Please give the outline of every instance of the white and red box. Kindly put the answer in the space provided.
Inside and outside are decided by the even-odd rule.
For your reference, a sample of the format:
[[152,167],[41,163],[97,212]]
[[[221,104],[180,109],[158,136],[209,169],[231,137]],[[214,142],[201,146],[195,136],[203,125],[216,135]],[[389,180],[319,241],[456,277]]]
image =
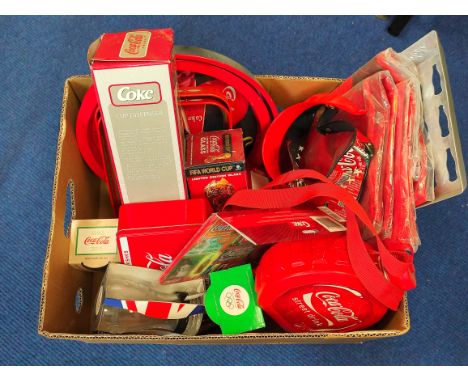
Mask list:
[[166,269],[181,250],[199,229],[213,211],[206,199],[190,199],[184,200],[128,204],[120,206],[117,240],[121,263],[129,265],[161,270]]
[[116,241],[116,237],[118,226],[118,219],[91,219],[77,220],[73,219],[70,228],[70,237],[69,264],[73,267],[83,270],[95,270],[104,267],[109,263],[114,262],[119,262],[119,258]]
[[115,208],[120,204],[156,201],[187,199],[187,192],[183,169],[183,127],[180,121],[178,107],[175,95],[176,85],[176,70],[173,52],[173,32],[170,28],[157,30],[142,30],[118,33],[103,34],[95,52],[90,52],[90,63],[92,75],[95,83],[104,125],[104,133],[106,137],[108,154],[108,184],[115,188],[111,194],[118,195],[119,200],[114,202]]

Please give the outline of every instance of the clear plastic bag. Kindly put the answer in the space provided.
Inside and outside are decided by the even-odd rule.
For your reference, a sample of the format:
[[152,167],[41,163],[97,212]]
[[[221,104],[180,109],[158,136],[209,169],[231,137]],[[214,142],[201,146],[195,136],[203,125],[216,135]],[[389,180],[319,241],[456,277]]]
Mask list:
[[390,73],[386,71],[380,71],[362,80],[342,95],[349,99],[361,108],[367,111],[366,115],[362,117],[354,117],[353,123],[371,142],[373,146],[373,156],[370,162],[361,199],[361,203],[368,213],[372,220],[377,232],[381,231],[384,219],[384,211],[393,205],[393,190],[391,177],[392,173],[392,158],[388,158],[387,153],[393,153],[393,134],[390,130],[392,129],[392,109],[384,83],[393,83]]
[[395,78],[402,81],[409,80],[411,84],[414,101],[414,111],[411,123],[410,136],[412,147],[412,157],[413,161],[411,172],[416,205],[420,205],[428,201],[434,200],[434,169],[433,162],[429,140],[424,124],[423,103],[418,69],[414,62],[404,55],[395,52],[389,49],[385,57],[380,57],[383,66],[389,65],[393,67],[392,74]]
[[[430,195],[428,175],[432,175],[430,157],[427,153],[424,125],[422,99],[418,74],[418,69],[412,61],[389,48],[381,52],[359,69],[334,92],[343,95],[352,90],[355,86],[378,73],[388,73],[396,86],[393,90],[393,96],[391,82],[386,81],[390,115],[388,124],[392,127],[391,119],[395,118],[394,143],[393,151],[386,150],[387,158],[394,165],[385,167],[383,178],[383,186],[378,184],[372,185],[369,192],[382,193],[383,201],[383,219],[381,225],[375,219],[376,229],[381,228],[380,236],[395,245],[410,246],[415,251],[420,243],[416,224],[415,195],[419,203],[426,201]],[[392,137],[390,133],[386,143],[390,146]]]
[[410,81],[410,85],[414,94],[415,105],[414,116],[414,127],[411,131],[410,138],[413,149],[413,164],[411,170],[417,205],[423,204],[424,202],[434,200],[434,168],[432,150],[430,139],[424,126],[424,119],[421,86],[418,69],[414,62],[407,56],[396,52],[393,49],[389,48],[378,54],[354,73],[344,84],[337,89],[341,94],[354,85],[377,72],[384,70],[388,70],[396,84],[403,81]]
[[381,238],[385,235],[390,236],[392,231],[394,207],[394,154],[395,134],[398,100],[398,91],[392,77],[384,76],[381,80],[386,91],[390,109],[390,113],[386,144],[386,151],[384,156],[383,193],[383,205],[384,209],[383,214],[383,220],[381,232]]
[[420,243],[416,225],[416,217],[413,186],[411,172],[413,164],[413,149],[410,138],[415,116],[416,105],[410,81],[403,81],[396,84],[398,97],[397,112],[395,131],[394,158],[394,208],[392,220],[392,233],[384,232],[383,236],[387,241],[389,248],[402,245],[412,247],[413,251],[416,251]]

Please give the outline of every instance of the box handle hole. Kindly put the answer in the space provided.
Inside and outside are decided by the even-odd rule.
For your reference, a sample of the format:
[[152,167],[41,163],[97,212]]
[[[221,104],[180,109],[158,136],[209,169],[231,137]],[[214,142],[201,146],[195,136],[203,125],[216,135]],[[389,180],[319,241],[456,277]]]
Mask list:
[[74,182],[70,178],[67,185],[66,198],[66,202],[64,218],[64,233],[65,237],[69,238],[70,234],[71,220],[75,218],[75,207],[74,186]]
[[83,289],[80,287],[79,287],[75,295],[75,299],[74,304],[76,313],[80,314],[83,304]]

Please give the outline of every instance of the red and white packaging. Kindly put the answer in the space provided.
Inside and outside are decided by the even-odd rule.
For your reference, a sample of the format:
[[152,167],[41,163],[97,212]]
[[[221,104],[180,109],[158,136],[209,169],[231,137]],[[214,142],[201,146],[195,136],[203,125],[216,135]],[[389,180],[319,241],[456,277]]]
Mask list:
[[[183,127],[180,122],[178,108],[175,95],[176,85],[176,70],[173,52],[173,32],[170,28],[159,30],[142,30],[102,35],[99,45],[94,53],[90,53],[90,63],[92,75],[96,86],[99,103],[103,119],[109,157],[107,181],[110,187],[117,188],[117,192],[110,193],[119,197],[119,201],[113,201],[116,208],[120,204],[143,202],[186,199],[187,195],[183,169]],[[115,178],[115,185],[111,182],[111,178]]]
[[198,230],[212,212],[210,205],[205,199],[191,199],[189,200],[140,203],[122,205],[119,214],[119,223],[117,235],[117,242],[120,255],[120,259],[123,264],[161,270],[165,270],[175,257]]
[[219,211],[223,206],[226,200],[237,191],[243,189],[248,188],[249,180],[246,169],[243,142],[243,134],[241,129],[234,129],[230,130],[221,130],[189,135],[186,142],[186,164],[185,166],[186,176],[191,198],[208,198],[215,211]]
[[187,243],[170,266],[166,269],[161,278],[162,283],[172,283],[197,279],[206,276],[211,272],[229,268],[250,262],[254,256],[256,246],[281,242],[308,240],[312,237],[327,235],[331,233],[345,231],[346,227],[319,209],[289,208],[276,210],[243,210],[223,212],[212,214]]

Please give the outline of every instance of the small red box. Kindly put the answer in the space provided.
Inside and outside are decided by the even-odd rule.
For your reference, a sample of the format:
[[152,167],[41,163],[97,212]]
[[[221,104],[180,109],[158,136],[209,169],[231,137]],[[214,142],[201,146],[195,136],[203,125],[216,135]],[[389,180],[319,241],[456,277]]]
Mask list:
[[246,169],[243,142],[243,135],[241,129],[233,129],[231,130],[222,130],[189,135],[186,141],[186,159],[185,172],[191,198],[208,198],[214,210],[219,211],[230,196],[238,190],[248,188],[249,182]]
[[126,204],[121,206],[119,213],[119,222],[117,236],[117,241],[121,263],[129,265],[144,267],[153,269],[164,270],[198,230],[213,211],[206,199],[191,199],[170,201]]

